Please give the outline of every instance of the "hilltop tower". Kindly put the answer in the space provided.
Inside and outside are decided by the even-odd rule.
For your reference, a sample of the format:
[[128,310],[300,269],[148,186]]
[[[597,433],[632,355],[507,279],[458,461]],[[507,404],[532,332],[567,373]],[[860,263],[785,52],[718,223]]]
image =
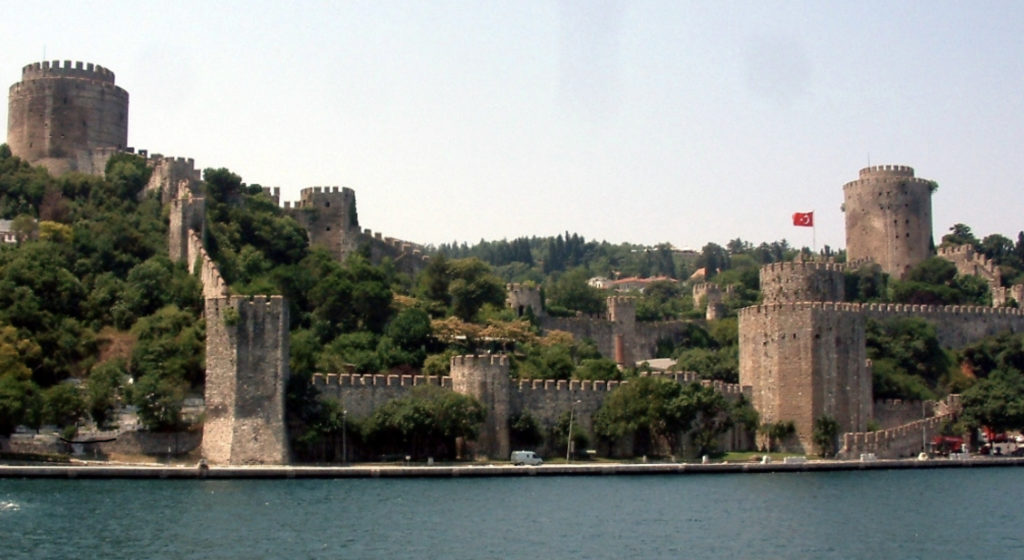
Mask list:
[[10,86],[7,142],[13,154],[35,165],[43,165],[54,175],[72,171],[96,174],[102,173],[111,154],[127,147],[128,113],[129,94],[115,84],[115,73],[98,65],[67,61],[47,61],[24,66],[21,81]]
[[901,279],[908,270],[930,256],[932,239],[931,196],[935,183],[915,176],[913,168],[899,165],[882,165],[861,169],[858,179],[844,185],[844,203],[847,255],[848,262],[868,260],[878,263],[884,272]]
[[518,283],[511,283],[506,285],[507,296],[506,297],[506,307],[513,310],[518,318],[525,315],[528,309],[535,317],[540,317],[544,315],[541,292],[538,287],[530,285]]
[[285,208],[308,232],[311,245],[321,245],[327,248],[332,254],[341,259],[358,248],[358,240],[361,234],[357,216],[355,194],[351,188],[319,187],[305,188],[300,191],[300,199],[293,208],[287,203]]

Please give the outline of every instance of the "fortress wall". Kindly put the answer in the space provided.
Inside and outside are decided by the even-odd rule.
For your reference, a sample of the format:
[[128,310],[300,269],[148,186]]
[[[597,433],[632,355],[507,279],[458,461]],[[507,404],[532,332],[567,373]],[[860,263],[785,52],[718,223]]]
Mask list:
[[357,247],[365,247],[369,249],[371,262],[379,263],[385,258],[389,259],[394,263],[397,270],[407,274],[414,275],[424,268],[429,260],[420,245],[405,241],[383,236],[379,233],[375,234],[369,230],[365,230],[361,233],[355,233],[353,239]]
[[188,240],[188,252],[186,256],[188,265],[193,274],[198,274],[203,287],[203,298],[217,298],[227,296],[229,292],[229,288],[223,279],[215,262],[210,258],[206,252],[201,239],[195,230],[190,230]]
[[1004,331],[1017,332],[1024,330],[1024,310],[1008,308],[999,308],[975,306],[937,306],[894,304],[867,304],[859,306],[866,318],[880,320],[897,317],[920,317],[935,326],[940,344],[950,348],[959,348],[985,337],[997,334]]
[[970,244],[950,247],[940,247],[937,251],[937,256],[951,262],[956,265],[958,275],[978,276],[990,283],[998,286],[1002,275],[994,261],[975,251]]
[[698,310],[708,305],[713,305],[721,303],[723,298],[720,288],[717,284],[707,282],[695,283],[692,290],[692,296],[694,309]]
[[915,400],[887,399],[874,401],[873,409],[874,413],[874,419],[882,429],[887,429],[910,423],[932,415],[935,408],[935,403]]
[[637,322],[634,338],[633,356],[637,361],[655,358],[658,342],[662,340],[671,340],[675,343],[681,342],[691,321],[683,321],[648,322]]
[[[575,403],[574,429],[584,430],[594,442],[592,418],[607,396],[628,381],[555,380],[512,380],[509,375],[508,357],[497,355],[482,356],[456,356],[452,363],[453,377],[345,374],[314,374],[312,382],[323,398],[339,402],[352,418],[366,418],[390,400],[407,396],[414,386],[430,383],[474,396],[488,407],[488,417],[481,435],[471,448],[478,454],[498,459],[505,459],[509,421],[527,411],[545,432],[549,431]],[[659,372],[648,375],[681,384],[698,382],[713,387],[730,399],[737,399],[741,393],[740,385],[719,382],[701,381],[695,372]],[[726,450],[737,449],[743,442],[734,431],[723,436],[722,443]]]
[[891,459],[914,456],[921,452],[927,441],[938,435],[944,423],[954,418],[954,414],[946,414],[925,419],[921,419],[893,428],[871,432],[844,433],[841,438],[839,457],[845,459],[856,459],[863,453],[874,453],[878,459]]
[[445,388],[452,388],[452,378],[448,377],[398,375],[317,373],[313,375],[312,382],[322,397],[339,402],[352,418],[365,418],[371,416],[375,410],[391,400],[404,397],[416,386],[428,384],[439,385]]
[[204,457],[212,464],[287,464],[290,460],[290,452],[285,427],[285,386],[288,375],[289,344],[288,329],[288,306],[281,296],[236,297],[207,298],[205,308],[207,336],[206,344],[207,364],[205,396],[206,412],[202,449]]
[[571,333],[578,340],[591,339],[602,356],[613,359],[615,354],[614,345],[614,331],[612,323],[602,317],[560,317],[544,316],[539,319],[540,326],[543,331],[559,330]]
[[192,158],[166,157],[155,153],[146,160],[152,171],[149,181],[140,196],[144,196],[145,193],[155,192],[159,193],[161,202],[167,204],[187,194],[200,197],[199,186],[201,179],[201,172],[195,168],[194,160]]

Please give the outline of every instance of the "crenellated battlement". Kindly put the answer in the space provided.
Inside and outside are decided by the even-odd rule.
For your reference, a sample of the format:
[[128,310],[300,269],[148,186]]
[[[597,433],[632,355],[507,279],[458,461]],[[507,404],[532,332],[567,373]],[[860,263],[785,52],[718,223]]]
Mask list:
[[312,385],[319,388],[340,387],[412,387],[422,385],[435,385],[447,388],[452,388],[452,380],[450,376],[439,377],[435,376],[383,374],[349,374],[327,373],[315,373],[312,377]]
[[814,310],[872,314],[915,315],[944,315],[951,319],[966,316],[991,316],[1024,317],[1024,309],[970,305],[950,305],[946,306],[913,304],[889,303],[808,302],[795,302],[791,303],[782,303],[762,304],[738,310],[739,316],[752,317],[773,314],[786,311],[799,311]]
[[837,263],[833,261],[798,261],[777,262],[766,264],[761,267],[761,271],[770,273],[787,274],[798,273],[803,274],[820,271],[829,272],[845,272],[848,266],[844,263]]
[[881,175],[909,177],[913,177],[915,173],[913,167],[902,165],[893,165],[879,165],[862,168],[859,172],[859,177],[864,178]]
[[304,199],[308,196],[321,195],[340,195],[346,197],[354,197],[355,195],[354,190],[348,187],[330,186],[314,186],[301,189],[300,192],[300,197]]
[[450,363],[452,367],[463,367],[467,368],[482,367],[509,367],[510,364],[508,356],[503,354],[495,354],[491,355],[461,355],[452,357]]
[[[205,298],[215,298],[226,297],[229,293],[229,289],[216,264],[209,256],[205,249],[201,238],[198,232],[191,229],[189,233],[187,251],[185,256],[187,265],[193,274],[198,274]],[[175,201],[180,204],[180,201]]]
[[846,459],[854,459],[865,453],[872,453],[878,458],[888,459],[913,456],[921,451],[922,437],[929,439],[939,433],[945,423],[955,419],[956,412],[949,412],[914,421],[892,428],[870,432],[848,432],[843,434],[838,457]]
[[22,80],[26,81],[54,77],[65,77],[87,79],[115,84],[115,74],[110,70],[99,65],[77,61],[73,63],[69,60],[62,61],[56,60],[31,63],[22,68]]

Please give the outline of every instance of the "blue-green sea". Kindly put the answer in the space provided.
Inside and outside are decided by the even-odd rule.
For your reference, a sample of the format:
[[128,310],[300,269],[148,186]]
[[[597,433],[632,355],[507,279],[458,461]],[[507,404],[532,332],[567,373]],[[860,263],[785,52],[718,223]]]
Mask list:
[[419,479],[251,480],[0,480],[0,558],[245,558],[400,558],[437,559],[520,558],[724,558],[851,559],[1024,558],[1024,469],[1010,468],[767,474]]

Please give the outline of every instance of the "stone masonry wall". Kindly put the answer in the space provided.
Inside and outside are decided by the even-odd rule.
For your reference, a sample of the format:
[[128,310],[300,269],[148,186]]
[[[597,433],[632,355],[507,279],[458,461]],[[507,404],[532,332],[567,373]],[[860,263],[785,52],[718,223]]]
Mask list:
[[925,444],[939,433],[944,423],[954,418],[954,414],[945,414],[925,419],[921,419],[897,427],[871,432],[851,432],[842,435],[838,457],[845,459],[856,459],[863,453],[874,453],[878,459],[891,459],[916,456]]
[[932,416],[935,409],[935,403],[928,401],[892,399],[874,400],[874,419],[881,429],[890,429]]
[[193,158],[165,157],[157,153],[148,157],[147,162],[152,171],[149,181],[140,196],[146,193],[154,192],[159,193],[162,204],[167,204],[178,198],[188,195],[200,196],[201,172],[196,169]]
[[[407,395],[413,387],[426,383],[437,384],[465,394],[469,394],[482,401],[488,407],[488,417],[480,436],[471,449],[479,456],[505,460],[509,453],[507,437],[509,420],[527,411],[547,434],[571,407],[574,411],[574,430],[583,430],[594,441],[592,418],[609,394],[629,381],[552,380],[511,380],[507,357],[496,355],[454,357],[452,363],[452,377],[435,378],[421,376],[326,374],[314,374],[313,382],[321,397],[339,402],[353,418],[366,418],[387,401]],[[651,375],[682,384],[699,382],[712,387],[730,399],[740,398],[740,385],[700,380],[694,372],[651,373]],[[723,436],[721,444],[725,450],[736,450],[748,441],[734,430]]]

